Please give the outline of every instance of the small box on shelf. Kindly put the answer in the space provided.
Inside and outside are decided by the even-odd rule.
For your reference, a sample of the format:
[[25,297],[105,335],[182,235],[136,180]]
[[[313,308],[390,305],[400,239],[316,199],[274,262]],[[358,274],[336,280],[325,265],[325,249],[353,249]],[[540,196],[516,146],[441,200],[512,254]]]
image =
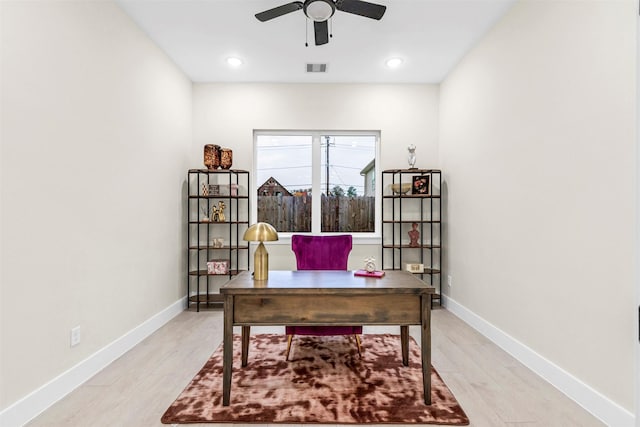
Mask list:
[[412,273],[420,273],[424,272],[424,264],[420,263],[404,263],[404,270],[405,270]]
[[225,259],[213,259],[207,262],[207,274],[229,274],[229,260]]

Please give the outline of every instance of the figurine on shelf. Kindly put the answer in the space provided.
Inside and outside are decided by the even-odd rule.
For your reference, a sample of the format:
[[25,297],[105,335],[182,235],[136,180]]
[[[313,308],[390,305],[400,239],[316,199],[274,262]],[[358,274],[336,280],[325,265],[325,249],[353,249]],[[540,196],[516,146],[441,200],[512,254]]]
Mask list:
[[202,217],[201,222],[210,222],[209,211],[209,209],[205,206],[201,206],[200,209],[202,213]]
[[418,224],[416,222],[412,223],[412,228],[408,233],[410,240],[409,246],[412,247],[418,247],[420,246],[418,242],[418,241],[420,237],[420,233],[417,228],[418,228]]
[[224,202],[225,201],[219,201],[217,207],[215,206],[212,207],[211,220],[214,222],[225,222],[226,218],[225,217],[224,210],[226,206]]
[[370,273],[375,271],[376,268],[375,263],[375,258],[373,257],[367,257],[369,258],[365,258],[365,271],[370,272]]
[[218,204],[218,217],[219,222],[225,222],[226,220],[224,212],[224,210],[226,206],[224,201],[219,201]]
[[416,147],[414,144],[410,144],[407,148],[409,153],[408,156],[408,161],[410,169],[415,169],[416,157],[415,153]]

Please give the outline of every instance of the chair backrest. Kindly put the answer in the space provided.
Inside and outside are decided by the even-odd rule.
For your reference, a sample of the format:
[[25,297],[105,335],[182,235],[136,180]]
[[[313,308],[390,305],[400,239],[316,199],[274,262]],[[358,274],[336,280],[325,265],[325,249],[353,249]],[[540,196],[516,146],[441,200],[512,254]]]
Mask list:
[[352,249],[352,235],[346,235],[318,236],[298,235],[292,235],[291,243],[293,252],[295,253],[298,270],[347,270],[347,265],[349,253]]

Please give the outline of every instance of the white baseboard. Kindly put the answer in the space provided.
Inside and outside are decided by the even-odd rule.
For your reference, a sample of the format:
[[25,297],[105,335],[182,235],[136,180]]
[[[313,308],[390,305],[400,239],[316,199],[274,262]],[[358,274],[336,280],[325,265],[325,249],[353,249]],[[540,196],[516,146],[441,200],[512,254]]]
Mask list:
[[22,426],[31,420],[75,389],[146,338],[184,310],[186,306],[186,296],[150,318],[132,330],[52,380],[0,412],[0,426],[7,427],[15,427]]
[[451,312],[515,358],[607,425],[619,427],[635,427],[635,416],[630,412],[603,395],[531,349],[485,320],[451,298],[443,294],[443,305]]

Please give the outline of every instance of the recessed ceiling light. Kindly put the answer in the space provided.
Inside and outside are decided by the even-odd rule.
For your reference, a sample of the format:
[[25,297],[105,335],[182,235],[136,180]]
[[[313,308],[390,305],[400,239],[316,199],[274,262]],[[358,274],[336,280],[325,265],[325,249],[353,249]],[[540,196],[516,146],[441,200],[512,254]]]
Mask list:
[[396,68],[400,66],[403,62],[404,61],[400,58],[391,58],[386,61],[386,66],[390,68]]
[[241,65],[242,65],[243,61],[240,59],[236,57],[228,57],[226,61],[230,66],[237,67]]

